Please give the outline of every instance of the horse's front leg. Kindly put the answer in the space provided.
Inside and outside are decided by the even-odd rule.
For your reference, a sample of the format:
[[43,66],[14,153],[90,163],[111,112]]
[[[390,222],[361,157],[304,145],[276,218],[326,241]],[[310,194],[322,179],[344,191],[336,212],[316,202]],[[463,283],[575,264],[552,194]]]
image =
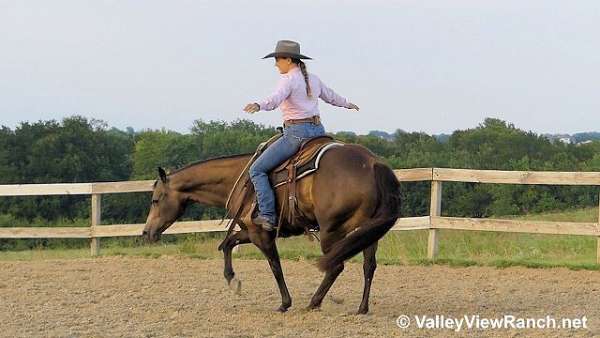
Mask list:
[[292,300],[285,282],[279,256],[276,245],[275,236],[275,231],[266,232],[261,228],[253,228],[249,230],[250,241],[258,247],[268,260],[271,269],[278,285],[282,299],[281,306],[276,310],[280,312],[286,312],[288,308],[292,306]]
[[233,269],[232,262],[232,252],[233,248],[240,244],[250,243],[250,238],[249,238],[247,230],[243,229],[241,231],[232,233],[223,243],[221,249],[223,250],[224,258],[224,276],[230,288],[238,295],[241,291],[241,283],[239,279],[235,278],[235,273]]

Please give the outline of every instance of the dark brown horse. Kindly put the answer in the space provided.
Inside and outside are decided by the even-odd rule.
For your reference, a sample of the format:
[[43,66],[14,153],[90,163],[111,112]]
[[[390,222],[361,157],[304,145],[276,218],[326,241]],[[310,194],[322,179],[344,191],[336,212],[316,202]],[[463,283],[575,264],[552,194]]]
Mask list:
[[[297,187],[298,207],[304,220],[291,224],[284,222],[280,230],[280,236],[284,237],[303,234],[305,224],[318,224],[320,231],[320,243],[324,256],[319,259],[318,266],[326,274],[310,302],[308,309],[318,308],[326,294],[344,267],[344,261],[363,251],[364,258],[364,291],[358,313],[367,313],[371,284],[376,267],[377,242],[393,225],[398,217],[399,205],[399,184],[392,170],[367,149],[358,145],[347,144],[328,150],[321,159],[319,171],[299,181]],[[240,173],[251,158],[251,154],[245,154],[208,160],[189,165],[168,175],[161,169],[153,190],[152,204],[143,233],[144,237],[150,241],[157,241],[162,233],[182,215],[187,205],[192,202],[224,208],[229,193]],[[281,293],[282,303],[278,310],[284,312],[291,306],[292,301],[285,282],[276,245],[275,231],[268,232],[259,227],[250,224],[238,232],[232,232],[221,245],[225,260],[224,275],[230,286],[235,275],[232,266],[232,250],[237,244],[254,243],[267,258]],[[284,199],[283,189],[276,189],[277,201]]]

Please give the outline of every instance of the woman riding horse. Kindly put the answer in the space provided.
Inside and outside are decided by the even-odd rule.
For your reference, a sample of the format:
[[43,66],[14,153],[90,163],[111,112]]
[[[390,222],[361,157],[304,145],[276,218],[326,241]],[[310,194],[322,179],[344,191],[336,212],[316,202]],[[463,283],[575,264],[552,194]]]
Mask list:
[[[358,313],[368,313],[371,285],[376,267],[376,254],[378,241],[392,228],[398,218],[400,208],[399,183],[392,169],[368,149],[360,145],[347,143],[342,146],[333,147],[321,155],[318,170],[298,181],[296,186],[297,212],[303,216],[281,223],[280,235],[284,237],[303,234],[307,225],[317,225],[320,230],[320,244],[323,255],[317,263],[320,270],[325,272],[322,281],[309,302],[308,309],[319,309],[326,294],[344,268],[344,262],[359,253],[363,253],[364,290]],[[275,56],[277,66],[283,74],[277,92],[263,102],[250,104],[244,109],[251,113],[261,110],[271,110],[281,104],[285,121],[284,135],[268,148],[251,167],[252,180],[256,187],[261,214],[256,222],[239,222],[240,230],[228,233],[219,247],[224,253],[224,276],[230,286],[239,291],[241,285],[232,268],[232,249],[238,245],[252,242],[267,258],[281,295],[281,304],[277,310],[285,313],[292,304],[292,299],[286,284],[276,243],[277,233],[271,230],[276,221],[274,200],[283,201],[288,198],[285,189],[276,189],[274,198],[265,172],[296,152],[302,140],[323,134],[324,130],[318,119],[317,96],[334,105],[359,110],[356,106],[327,88],[316,76],[307,73],[301,59],[308,58],[301,54],[298,43],[280,40],[275,52],[265,57]],[[151,242],[159,240],[162,233],[184,214],[187,206],[194,203],[224,208],[240,174],[252,160],[254,154],[241,154],[210,159],[194,163],[168,174],[159,167],[159,178],[154,185],[151,205],[142,235]]]
[[250,167],[249,173],[257,195],[259,215],[252,220],[254,224],[262,226],[266,231],[272,231],[277,223],[277,218],[274,193],[268,178],[268,172],[297,152],[303,140],[326,134],[319,117],[318,98],[332,105],[359,111],[359,107],[337,94],[323,83],[316,75],[307,72],[305,63],[301,59],[312,59],[301,54],[299,43],[288,40],[281,40],[277,44],[274,52],[267,55],[263,58],[275,57],[275,64],[281,75],[281,79],[275,92],[263,101],[248,104],[243,110],[249,113],[254,113],[261,110],[270,111],[280,106],[283,114],[284,128],[283,136],[278,139],[263,152]]

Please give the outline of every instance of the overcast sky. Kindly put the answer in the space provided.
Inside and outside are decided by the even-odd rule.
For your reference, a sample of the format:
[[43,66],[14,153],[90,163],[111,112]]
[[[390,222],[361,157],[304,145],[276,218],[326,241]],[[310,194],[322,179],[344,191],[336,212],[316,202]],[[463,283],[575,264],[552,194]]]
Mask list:
[[600,130],[600,1],[517,1],[447,0],[441,1],[341,0],[282,1],[166,1],[0,0],[0,124],[13,127],[21,121],[56,119],[75,114],[101,119],[118,128],[164,128],[187,132],[195,119],[220,119],[229,121],[244,118],[277,126],[281,120],[280,110],[249,115],[242,112],[244,104],[264,98],[274,89],[279,76],[271,60],[261,60],[281,38],[301,41],[303,53],[314,58],[307,67],[336,91],[361,107],[359,113],[321,103],[320,107],[325,126],[330,131],[351,130],[362,134],[375,129],[391,132],[397,129],[435,133],[446,133],[475,126],[489,116],[507,120],[521,128],[538,132],[574,132]]

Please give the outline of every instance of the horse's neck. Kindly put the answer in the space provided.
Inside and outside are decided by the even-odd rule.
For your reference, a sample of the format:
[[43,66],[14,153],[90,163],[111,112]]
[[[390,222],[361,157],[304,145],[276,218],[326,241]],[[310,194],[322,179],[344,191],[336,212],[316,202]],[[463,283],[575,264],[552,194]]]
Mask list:
[[208,160],[189,167],[173,174],[170,178],[172,186],[182,193],[187,195],[186,197],[191,200],[201,204],[220,207],[224,207],[229,194],[241,172],[245,167],[252,155],[241,155],[233,157]]

